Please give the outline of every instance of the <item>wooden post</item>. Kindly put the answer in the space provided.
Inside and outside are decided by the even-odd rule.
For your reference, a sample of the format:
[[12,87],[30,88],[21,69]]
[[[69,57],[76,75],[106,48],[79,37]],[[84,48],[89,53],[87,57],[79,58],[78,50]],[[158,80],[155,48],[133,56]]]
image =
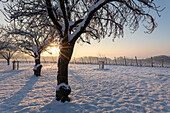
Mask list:
[[161,61],[162,63],[161,67],[164,67],[164,60],[163,57]]
[[107,58],[105,56],[105,61],[107,65]]
[[113,64],[113,60],[111,58],[110,63],[112,66]]
[[124,55],[124,60],[125,66],[127,66],[126,59]]
[[153,57],[151,57],[151,67],[153,67]]
[[132,67],[132,58],[131,60],[131,64],[130,64]]
[[92,62],[91,61],[91,57],[89,57],[89,58],[90,63],[89,61],[90,65]]
[[27,58],[25,56],[26,64],[27,62]]
[[52,57],[52,61],[54,64],[55,60],[54,62],[54,57]]
[[19,61],[17,61],[17,70],[19,70]]
[[104,62],[102,62],[102,69],[104,69]]
[[142,60],[140,60],[140,66],[142,66]]
[[115,65],[117,65],[117,61],[115,56]]
[[83,65],[83,58],[81,56],[82,63]]
[[76,60],[74,56],[74,64],[76,64]]
[[99,69],[104,69],[104,61],[100,61],[98,62],[99,64]]
[[44,63],[46,63],[45,58],[42,59],[44,59]]
[[11,62],[13,63],[13,70],[15,70],[15,61]]
[[138,61],[136,56],[135,55],[136,62],[136,66],[138,66]]

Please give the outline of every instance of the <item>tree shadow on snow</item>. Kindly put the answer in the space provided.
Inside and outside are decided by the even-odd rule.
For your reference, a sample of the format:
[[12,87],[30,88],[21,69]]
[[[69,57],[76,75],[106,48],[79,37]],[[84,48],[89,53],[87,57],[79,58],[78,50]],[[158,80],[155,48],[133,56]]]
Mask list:
[[9,111],[7,110],[13,111],[17,110],[18,111],[20,109],[18,105],[20,104],[20,103],[24,98],[25,96],[26,98],[27,93],[32,90],[32,86],[37,82],[39,77],[37,77],[34,75],[31,76],[31,77],[20,90],[11,96],[10,98],[6,99],[3,101],[3,105],[1,105],[2,110],[5,111]]
[[94,69],[92,70],[101,71],[109,71],[111,69]]
[[[0,75],[2,72],[2,74],[6,74],[7,72],[8,75],[5,75],[0,77],[0,81],[2,81],[14,75],[15,77],[17,73],[18,74],[26,70],[27,69],[23,69],[21,70],[12,70],[1,72],[0,71]],[[8,74],[8,73],[9,73],[10,74]]]

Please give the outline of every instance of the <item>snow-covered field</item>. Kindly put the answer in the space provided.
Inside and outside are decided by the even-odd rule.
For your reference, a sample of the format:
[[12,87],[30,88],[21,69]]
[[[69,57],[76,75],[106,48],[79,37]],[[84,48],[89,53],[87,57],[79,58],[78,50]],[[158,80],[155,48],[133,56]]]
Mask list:
[[170,112],[170,68],[153,68],[149,67],[111,66],[105,66],[105,70],[98,69],[98,65],[79,65],[73,64],[69,65],[69,83],[72,89],[72,93],[70,94],[71,102],[62,103],[55,100],[56,75],[57,69],[57,64],[43,64],[42,76],[38,77],[34,76],[32,69],[34,64],[21,64],[20,69],[15,71],[11,70],[13,66],[7,66],[4,64],[0,64],[0,113],[11,113],[16,112],[27,113],[25,112],[33,113],[37,112],[44,113],[103,113],[141,113],[151,113],[160,113]]

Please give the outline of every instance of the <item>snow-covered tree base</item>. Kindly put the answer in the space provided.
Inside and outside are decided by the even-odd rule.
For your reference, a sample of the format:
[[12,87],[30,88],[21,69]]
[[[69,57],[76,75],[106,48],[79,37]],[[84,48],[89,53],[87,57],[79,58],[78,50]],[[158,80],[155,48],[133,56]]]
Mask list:
[[66,83],[62,83],[58,85],[56,91],[56,100],[59,101],[63,102],[68,101],[70,101],[70,98],[67,96],[71,93],[71,89],[70,86],[65,84]]
[[39,76],[41,76],[41,71],[42,65],[40,64],[36,65],[35,65],[33,69],[34,73],[34,75]]

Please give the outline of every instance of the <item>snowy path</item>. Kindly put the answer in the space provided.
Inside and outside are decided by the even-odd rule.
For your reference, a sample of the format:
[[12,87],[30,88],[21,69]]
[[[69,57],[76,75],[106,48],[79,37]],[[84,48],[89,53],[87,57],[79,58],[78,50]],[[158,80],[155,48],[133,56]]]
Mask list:
[[70,95],[71,99],[71,103],[60,103],[55,100],[55,95],[57,64],[44,64],[41,77],[37,77],[33,76],[32,71],[32,64],[31,66],[23,64],[20,70],[13,71],[7,66],[0,64],[0,113],[26,112],[30,112],[35,113],[35,112],[46,113],[90,113],[88,112],[97,113],[95,112],[102,113],[106,112],[109,113],[128,113],[139,112],[143,113],[148,112],[155,113],[164,112],[162,113],[170,112],[170,82],[169,84],[170,76],[170,69],[162,68],[138,67],[111,66],[106,66],[106,69],[102,70],[98,69],[98,65],[77,65],[71,64],[69,67],[69,83],[72,89],[72,93]]

